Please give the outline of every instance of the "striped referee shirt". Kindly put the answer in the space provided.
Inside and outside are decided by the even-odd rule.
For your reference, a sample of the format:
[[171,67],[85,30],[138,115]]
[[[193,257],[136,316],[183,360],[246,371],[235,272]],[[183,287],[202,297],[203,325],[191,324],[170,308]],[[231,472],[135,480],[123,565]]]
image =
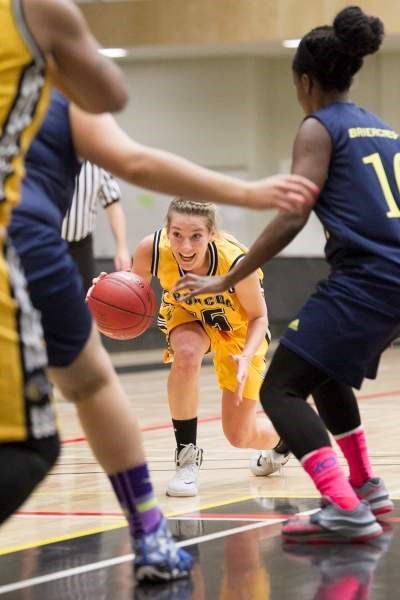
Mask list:
[[104,209],[113,203],[119,201],[121,196],[119,185],[109,172],[87,161],[84,161],[79,174],[76,178],[74,195],[71,206],[64,219],[61,232],[63,238],[69,242],[74,242],[82,240],[95,231],[97,208],[99,202]]

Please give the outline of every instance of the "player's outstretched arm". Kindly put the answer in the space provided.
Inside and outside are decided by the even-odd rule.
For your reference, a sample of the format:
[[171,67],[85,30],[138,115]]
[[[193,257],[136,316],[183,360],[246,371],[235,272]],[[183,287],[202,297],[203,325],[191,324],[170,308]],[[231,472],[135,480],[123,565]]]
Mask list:
[[197,201],[205,201],[260,209],[277,208],[290,212],[300,213],[314,204],[318,189],[316,185],[306,178],[298,175],[276,176],[253,182],[248,182],[211,171],[173,154],[138,144],[122,131],[110,115],[89,115],[75,106],[71,106],[71,121],[76,149],[80,155],[110,171],[115,175],[133,184],[167,194],[181,196]]
[[23,0],[23,5],[26,21],[35,40],[45,56],[53,65],[56,83],[83,108],[89,111],[101,113],[107,111],[113,112],[122,109],[127,100],[127,90],[120,70],[113,62],[100,54],[98,50],[98,44],[88,28],[84,19],[79,10],[71,0]]
[[[252,245],[244,259],[237,264],[228,274],[222,277],[201,277],[191,274],[187,274],[176,283],[175,291],[186,289],[190,292],[184,297],[188,298],[199,294],[224,291],[235,285],[284,249],[295,237],[306,224],[312,207],[308,206],[303,210],[303,214],[297,215],[280,212],[271,222]],[[300,128],[294,144],[292,172],[304,176],[315,182],[318,188],[322,189],[327,177],[331,155],[331,141],[328,133],[321,123],[314,118],[310,118],[305,120]]]
[[271,222],[252,245],[244,258],[228,273],[223,276],[200,276],[188,273],[181,278],[175,286],[174,291],[189,290],[183,299],[188,299],[197,295],[207,293],[216,293],[224,291],[234,286],[238,282],[247,277],[271,258],[280,252],[298,233],[306,223],[309,213],[305,216],[298,216],[286,213],[280,212]]

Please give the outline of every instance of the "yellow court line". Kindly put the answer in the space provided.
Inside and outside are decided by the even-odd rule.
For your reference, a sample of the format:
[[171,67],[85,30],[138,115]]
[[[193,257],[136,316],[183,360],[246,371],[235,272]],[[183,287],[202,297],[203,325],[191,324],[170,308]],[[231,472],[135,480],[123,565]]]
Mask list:
[[185,509],[187,510],[170,513],[167,513],[166,517],[182,516],[186,514],[190,514],[202,510],[207,510],[212,508],[216,508],[222,506],[233,504],[237,502],[243,502],[249,500],[253,500],[260,497],[258,496],[252,495],[250,496],[245,496],[236,498],[204,505],[200,505],[200,506],[191,510]]
[[54,537],[48,538],[38,541],[7,547],[0,550],[0,556],[16,552],[38,547],[63,541],[87,536],[121,528],[126,527],[126,521],[122,520],[118,526],[117,524],[90,529]]
[[[9,547],[0,549],[0,556],[12,553],[42,546],[72,539],[78,539],[78,538],[123,528],[127,526],[125,520],[117,524],[81,531],[45,539],[34,542]],[[174,517],[219,507],[246,501],[259,499],[264,497],[259,495],[250,495],[213,503],[202,505],[192,510],[188,510],[169,513],[166,513],[165,517]],[[286,492],[284,494],[276,492],[277,493],[269,493],[267,498],[285,498],[297,500],[318,499],[318,495],[307,494],[300,496],[297,494]],[[400,496],[390,496],[394,500],[400,500]]]
[[[95,529],[85,530],[41,540],[24,544],[17,545],[0,549],[0,556],[42,546],[72,539],[76,539],[90,535],[115,530],[120,528],[127,527],[125,519],[120,525],[112,525],[101,527]],[[247,496],[202,506],[201,506],[191,511],[187,510],[179,512],[166,513],[166,518],[185,514],[222,506],[253,499],[258,496]]]

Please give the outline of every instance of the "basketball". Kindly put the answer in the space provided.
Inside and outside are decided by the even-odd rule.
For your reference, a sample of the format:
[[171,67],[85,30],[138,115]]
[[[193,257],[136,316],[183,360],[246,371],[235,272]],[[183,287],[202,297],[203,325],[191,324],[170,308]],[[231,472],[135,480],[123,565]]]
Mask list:
[[138,337],[148,329],[153,321],[156,309],[156,298],[151,286],[139,276],[131,272],[121,271],[108,274],[101,278],[94,286],[88,298],[88,305],[100,332],[113,339],[122,340],[132,339]]

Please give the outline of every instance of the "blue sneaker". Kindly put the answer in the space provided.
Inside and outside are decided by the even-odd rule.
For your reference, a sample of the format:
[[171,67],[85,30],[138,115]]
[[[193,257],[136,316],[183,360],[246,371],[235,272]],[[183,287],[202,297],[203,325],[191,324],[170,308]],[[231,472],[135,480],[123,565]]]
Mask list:
[[188,577],[193,566],[193,557],[183,549],[179,549],[168,528],[166,520],[162,518],[158,527],[155,531],[134,540],[133,547],[135,555],[134,563],[136,582],[142,582],[146,581],[153,582],[164,582],[171,581]]

